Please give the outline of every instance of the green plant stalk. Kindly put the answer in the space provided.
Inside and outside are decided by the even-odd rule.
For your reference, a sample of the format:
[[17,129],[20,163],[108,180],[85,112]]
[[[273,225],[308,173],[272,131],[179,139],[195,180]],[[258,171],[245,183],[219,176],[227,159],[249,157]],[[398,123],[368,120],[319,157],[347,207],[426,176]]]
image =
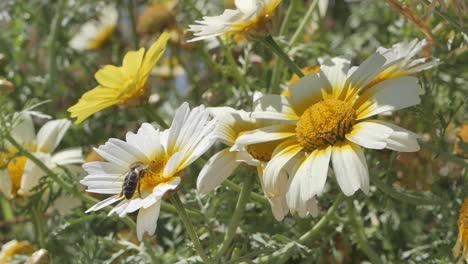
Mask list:
[[304,75],[299,66],[292,61],[289,57],[283,50],[275,41],[272,36],[268,36],[260,41],[266,46],[282,60],[288,67],[291,71],[301,77],[305,76]]
[[434,153],[435,154],[448,161],[454,162],[455,163],[465,168],[468,168],[468,164],[465,160],[454,155],[444,151],[436,148],[429,144],[420,140],[418,141],[419,145],[424,149]]
[[58,40],[57,42],[58,33],[61,27],[60,25],[63,17],[63,11],[65,10],[64,5],[65,0],[61,0],[57,2],[55,10],[55,14],[53,17],[48,38],[48,50],[49,54],[48,61],[49,66],[48,70],[49,76],[48,81],[49,87],[57,87],[56,81],[57,71],[57,46]]
[[9,221],[13,221],[14,219],[14,214],[10,204],[7,200],[1,197],[0,198],[0,205],[1,207],[4,220]]
[[[341,192],[337,197],[332,205],[328,210],[326,214],[322,216],[322,217],[309,231],[305,233],[296,240],[297,243],[303,244],[311,241],[317,238],[322,232],[325,227],[326,227],[333,217],[336,211],[343,201],[345,196]],[[289,243],[281,250],[279,250],[272,254],[272,255],[259,258],[259,263],[286,263],[293,253],[294,251],[294,244]]]
[[245,210],[245,207],[249,198],[251,192],[253,188],[253,176],[251,175],[244,176],[244,181],[241,192],[240,192],[236,206],[236,207],[233,213],[226,233],[223,242],[218,251],[215,257],[215,260],[218,260],[228,249],[234,237],[242,216]]
[[44,224],[41,213],[39,208],[35,206],[31,208],[31,218],[33,225],[35,237],[40,247],[43,248],[45,247],[44,225]]
[[[251,192],[249,196],[249,198],[253,200],[261,203],[268,206],[271,204],[268,201],[265,197],[254,192]],[[227,178],[224,182],[224,186],[225,184],[228,188],[237,192],[241,192],[242,188],[240,186],[228,179]]]
[[127,9],[128,9],[130,23],[131,27],[132,39],[132,43],[135,49],[138,49],[139,47],[139,38],[136,29],[136,21],[135,14],[134,1],[132,0],[126,0]]
[[310,6],[300,24],[291,38],[288,44],[288,48],[291,48],[297,41],[300,35],[311,18],[315,9],[316,5],[317,7],[318,0],[314,0],[314,1]]
[[418,205],[435,205],[440,204],[440,201],[439,201],[432,199],[424,198],[411,195],[399,192],[390,186],[389,186],[384,182],[377,176],[372,178],[373,183],[375,183],[375,184],[379,190],[396,200],[406,203]]
[[357,213],[351,199],[348,199],[347,204],[350,224],[351,224],[356,236],[356,241],[358,245],[364,253],[369,259],[372,264],[378,264],[383,263],[379,256],[371,247],[368,242],[363,228],[363,224],[358,217]]
[[188,233],[197,253],[202,259],[204,263],[211,263],[210,259],[209,259],[205,253],[198,236],[193,225],[192,224],[190,219],[178,195],[178,193],[174,193],[171,197],[171,200],[173,204],[178,211],[180,217],[186,229],[187,233]]

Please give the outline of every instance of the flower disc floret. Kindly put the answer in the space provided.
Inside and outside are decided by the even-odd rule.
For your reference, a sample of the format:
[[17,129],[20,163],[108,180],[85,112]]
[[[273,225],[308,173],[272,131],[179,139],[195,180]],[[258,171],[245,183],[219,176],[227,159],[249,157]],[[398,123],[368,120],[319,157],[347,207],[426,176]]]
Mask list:
[[311,106],[303,113],[298,122],[296,127],[297,139],[300,145],[310,152],[316,149],[328,146],[344,140],[346,135],[351,129],[355,123],[357,115],[356,112],[349,103],[334,99],[327,99]]

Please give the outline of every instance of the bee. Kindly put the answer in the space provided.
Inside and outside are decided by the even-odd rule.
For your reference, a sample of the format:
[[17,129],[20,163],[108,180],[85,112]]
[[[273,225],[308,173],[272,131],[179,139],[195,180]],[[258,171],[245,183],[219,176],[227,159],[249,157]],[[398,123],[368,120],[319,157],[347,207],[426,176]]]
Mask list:
[[139,196],[141,197],[140,185],[140,181],[147,171],[148,166],[141,162],[137,161],[137,162],[132,163],[129,168],[129,170],[125,176],[124,181],[122,185],[122,190],[120,194],[120,197],[124,196],[127,200],[131,199],[134,195],[135,191],[138,191]]

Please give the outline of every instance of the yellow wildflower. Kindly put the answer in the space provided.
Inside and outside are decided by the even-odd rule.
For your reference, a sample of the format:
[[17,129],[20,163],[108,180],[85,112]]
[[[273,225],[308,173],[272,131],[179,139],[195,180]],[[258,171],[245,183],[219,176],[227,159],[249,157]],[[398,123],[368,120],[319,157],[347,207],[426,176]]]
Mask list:
[[154,66],[164,52],[167,42],[169,38],[169,34],[163,33],[160,37],[150,48],[145,55],[145,49],[141,48],[137,51],[129,51],[124,57],[122,66],[107,65],[96,73],[95,77],[99,84],[97,87],[85,93],[75,105],[71,106],[68,110],[71,114],[71,117],[77,118],[76,124],[80,123],[93,114],[113,105],[120,105],[133,106],[139,104],[142,99],[146,98],[149,92],[149,88],[147,81],[151,71]]
[[[459,257],[461,253],[461,257],[460,258],[457,263],[457,264],[462,263],[464,259],[468,262],[468,197],[465,197],[464,201],[460,210],[460,212],[458,220],[458,236],[456,244],[454,247],[452,251],[455,257]],[[463,243],[463,250],[462,254],[460,251],[462,246]]]

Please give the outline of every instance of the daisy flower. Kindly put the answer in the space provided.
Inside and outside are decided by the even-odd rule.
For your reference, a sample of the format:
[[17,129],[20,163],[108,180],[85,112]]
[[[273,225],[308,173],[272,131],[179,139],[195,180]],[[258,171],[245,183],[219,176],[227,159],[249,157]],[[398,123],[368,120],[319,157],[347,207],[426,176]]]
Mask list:
[[[457,263],[458,264],[462,263],[464,259],[465,260],[468,261],[468,198],[467,196],[464,200],[464,201],[460,210],[459,216],[457,224],[458,224],[458,236],[456,244],[453,249],[453,255],[458,258],[461,254],[461,256]],[[463,250],[461,253],[461,249],[463,245]]]
[[413,106],[420,102],[420,88],[416,77],[398,76],[376,82],[375,78],[390,68],[404,62],[404,58],[389,62],[383,54],[375,53],[360,66],[350,69],[350,62],[342,58],[334,58],[321,61],[320,72],[303,77],[289,88],[290,96],[268,95],[257,100],[255,109],[252,115],[255,118],[277,120],[285,123],[281,126],[272,126],[245,133],[237,141],[246,144],[254,144],[282,139],[288,139],[276,149],[275,153],[265,169],[265,188],[273,191],[280,182],[280,172],[288,162],[294,162],[287,194],[287,200],[290,211],[300,208],[323,191],[327,176],[330,161],[339,186],[345,195],[351,195],[361,188],[367,194],[369,190],[369,178],[367,164],[361,147],[373,149],[388,149],[405,152],[413,152],[419,150],[416,134],[392,124],[372,118],[376,115]]
[[242,36],[248,38],[256,38],[268,36],[272,17],[276,8],[282,0],[236,0],[235,3],[236,9],[226,9],[220,16],[207,16],[203,17],[203,20],[195,21],[198,24],[189,26],[189,31],[194,32],[195,38],[189,40],[189,42],[201,40],[217,36]]
[[150,48],[145,55],[145,49],[141,48],[137,51],[130,51],[124,57],[122,65],[119,67],[111,65],[107,65],[96,73],[95,77],[99,85],[93,89],[85,93],[75,105],[71,106],[68,110],[71,114],[71,117],[77,118],[76,124],[80,123],[93,114],[103,109],[117,104],[122,105],[131,106],[139,104],[141,100],[147,97],[149,93],[149,87],[147,80],[154,66],[164,52],[166,44],[169,38],[169,34],[163,33],[160,37]]
[[[72,123],[68,120],[64,119],[49,121],[43,125],[36,135],[32,119],[30,114],[22,113],[17,115],[16,122],[12,129],[11,134],[14,139],[24,148],[33,154],[51,169],[53,169],[59,166],[82,163],[83,162],[82,151],[79,147],[67,149],[57,152],[55,150],[65,135]],[[31,190],[39,184],[40,179],[47,174],[33,162],[25,156],[17,154],[19,150],[9,144],[7,153],[0,153],[0,171],[0,182],[1,180],[0,191],[8,198],[13,198],[18,195],[23,196],[29,196],[32,194]]]
[[117,23],[118,17],[118,13],[117,8],[113,5],[107,5],[100,10],[98,19],[90,21],[82,25],[78,33],[70,40],[69,44],[72,48],[80,51],[87,50],[94,50],[100,48],[110,37],[114,31]]
[[34,248],[32,244],[31,243],[27,241],[23,241],[11,240],[3,245],[1,248],[0,253],[0,263],[2,263],[6,264],[11,263],[10,259],[18,255],[29,255],[33,253],[34,252]]
[[[113,195],[90,208],[85,212],[97,211],[116,202],[121,201],[110,211],[109,215],[115,213],[122,217],[129,213],[139,210],[137,218],[137,236],[140,241],[146,231],[150,236],[155,232],[157,220],[159,216],[161,201],[165,193],[176,189],[180,183],[183,170],[208,150],[214,142],[215,120],[210,120],[210,115],[202,105],[190,111],[188,104],[184,103],[176,112],[172,126],[164,131],[156,130],[152,125],[145,123],[141,126],[136,134],[129,132],[126,136],[126,141],[113,138],[94,150],[107,161],[86,162],[83,166],[88,175],[80,182],[88,187],[87,192]],[[140,179],[128,176],[134,172],[138,174]],[[134,185],[133,192],[129,192],[126,186]]]
[[[197,189],[199,193],[206,194],[213,190],[232,174],[237,167],[244,163],[257,168],[260,181],[263,188],[263,170],[265,166],[270,159],[273,152],[280,142],[275,141],[244,146],[240,146],[235,144],[237,138],[245,132],[253,130],[271,123],[251,118],[249,113],[242,110],[238,110],[228,107],[217,107],[209,109],[212,114],[218,121],[218,128],[216,133],[218,140],[228,146],[216,154],[208,161],[199,174],[197,181]],[[277,220],[282,220],[289,211],[286,202],[286,188],[280,188],[276,191],[264,192],[271,206],[273,214]],[[287,186],[287,176],[283,174],[284,183],[277,186]]]

